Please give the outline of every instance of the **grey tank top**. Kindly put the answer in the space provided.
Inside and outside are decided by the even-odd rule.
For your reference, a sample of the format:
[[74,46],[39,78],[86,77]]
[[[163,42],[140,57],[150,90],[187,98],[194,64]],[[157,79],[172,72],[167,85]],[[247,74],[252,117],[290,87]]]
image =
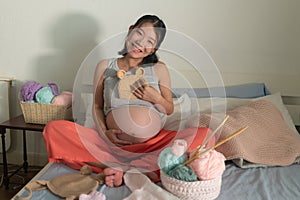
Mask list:
[[[151,108],[159,113],[159,114],[163,119],[165,115],[165,114],[158,111],[155,106],[151,103],[150,102],[139,99],[120,99],[118,93],[118,88],[119,78],[117,77],[117,73],[119,70],[119,68],[117,64],[117,58],[111,58],[113,59],[109,59],[107,68],[106,68],[104,76],[104,89],[103,93],[104,103],[104,114],[106,115],[112,110],[120,107],[127,106],[141,106]],[[148,67],[144,67],[144,72],[145,70],[144,76],[147,81],[148,81],[149,85],[156,89],[159,93],[160,92],[158,83],[158,79],[156,75],[152,66],[146,66]],[[126,75],[136,74],[135,73],[136,69],[132,69],[128,71],[127,70]]]

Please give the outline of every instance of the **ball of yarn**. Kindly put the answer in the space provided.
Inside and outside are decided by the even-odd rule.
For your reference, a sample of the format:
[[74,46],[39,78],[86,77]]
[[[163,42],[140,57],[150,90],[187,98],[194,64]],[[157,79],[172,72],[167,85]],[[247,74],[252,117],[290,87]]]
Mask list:
[[225,159],[224,155],[220,153],[215,150],[211,150],[200,157],[191,162],[188,166],[193,170],[199,179],[200,180],[209,180],[214,179],[222,175],[225,169]]
[[186,152],[187,148],[187,142],[185,140],[181,139],[177,139],[175,140],[174,141],[174,142],[171,148],[171,152],[175,155],[177,156],[181,156]]
[[163,170],[166,174],[167,173],[172,169],[181,164],[185,162],[187,158],[187,156],[188,155],[184,154],[180,156],[177,156],[172,153],[172,149],[169,147],[167,148],[166,148],[159,154],[158,161],[158,165],[162,171]]
[[29,82],[25,82],[21,87],[19,94],[20,99],[23,101],[31,101],[35,100],[35,96],[36,92],[40,90],[43,86],[42,84],[34,81],[27,81]]
[[52,104],[57,105],[62,105],[67,106],[72,104],[72,93],[68,91],[64,91],[62,92],[58,95],[53,98],[52,100]]
[[167,174],[172,177],[179,180],[190,182],[196,181],[198,180],[197,176],[194,172],[189,166],[183,165],[181,164],[169,171]]
[[52,93],[56,96],[59,95],[59,89],[57,84],[56,83],[52,83],[51,81],[51,83],[47,83],[47,86],[51,88]]
[[48,86],[46,86],[42,88],[36,92],[35,96],[37,103],[44,104],[51,104],[52,102],[52,100],[55,96],[52,91],[50,87]]

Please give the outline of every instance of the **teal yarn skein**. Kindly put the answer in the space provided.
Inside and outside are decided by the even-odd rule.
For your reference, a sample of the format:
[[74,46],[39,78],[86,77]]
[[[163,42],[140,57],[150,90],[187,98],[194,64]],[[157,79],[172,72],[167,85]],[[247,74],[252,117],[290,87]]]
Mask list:
[[187,156],[188,155],[184,154],[180,156],[177,156],[172,153],[170,147],[166,148],[159,154],[158,160],[158,164],[161,170],[163,170],[167,175],[169,171],[173,169],[177,166],[182,164],[183,163],[187,160]]
[[194,171],[188,166],[180,164],[181,165],[179,165],[168,172],[167,174],[172,177],[176,179],[184,181],[189,182],[197,181],[198,179],[198,178]]

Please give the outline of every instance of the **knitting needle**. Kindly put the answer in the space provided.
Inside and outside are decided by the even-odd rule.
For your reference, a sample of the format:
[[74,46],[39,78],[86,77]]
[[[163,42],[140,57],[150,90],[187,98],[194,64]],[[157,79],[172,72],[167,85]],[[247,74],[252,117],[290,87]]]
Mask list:
[[223,120],[219,126],[207,137],[201,145],[197,148],[196,153],[198,153],[201,149],[202,151],[202,149],[208,142],[218,131],[225,123],[229,117],[228,114]]
[[249,127],[247,126],[245,126],[234,133],[230,135],[223,140],[219,142],[215,145],[207,149],[199,154],[195,154],[189,159],[183,164],[186,165],[198,158],[203,154],[213,149],[214,149],[223,144],[231,139],[244,131]]
[[205,139],[203,143],[198,147],[197,148],[195,152],[194,152],[192,156],[197,155],[208,142],[218,131],[225,123],[229,117],[228,115],[227,115],[216,129],[206,138]]

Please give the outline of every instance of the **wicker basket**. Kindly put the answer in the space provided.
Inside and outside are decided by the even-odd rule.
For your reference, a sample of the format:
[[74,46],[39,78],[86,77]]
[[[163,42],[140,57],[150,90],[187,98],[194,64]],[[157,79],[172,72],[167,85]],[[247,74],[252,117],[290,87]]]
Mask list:
[[178,197],[183,200],[211,200],[215,199],[219,196],[221,188],[222,180],[222,176],[216,178],[212,180],[188,182],[179,180],[171,177],[166,174],[162,171],[160,171],[162,186],[170,192]]
[[29,103],[21,101],[20,103],[21,107],[24,117],[26,123],[41,124],[46,124],[50,121],[55,120],[64,120],[62,119],[71,120],[72,118],[72,108],[70,105],[69,107],[60,105],[48,104],[33,103]]

